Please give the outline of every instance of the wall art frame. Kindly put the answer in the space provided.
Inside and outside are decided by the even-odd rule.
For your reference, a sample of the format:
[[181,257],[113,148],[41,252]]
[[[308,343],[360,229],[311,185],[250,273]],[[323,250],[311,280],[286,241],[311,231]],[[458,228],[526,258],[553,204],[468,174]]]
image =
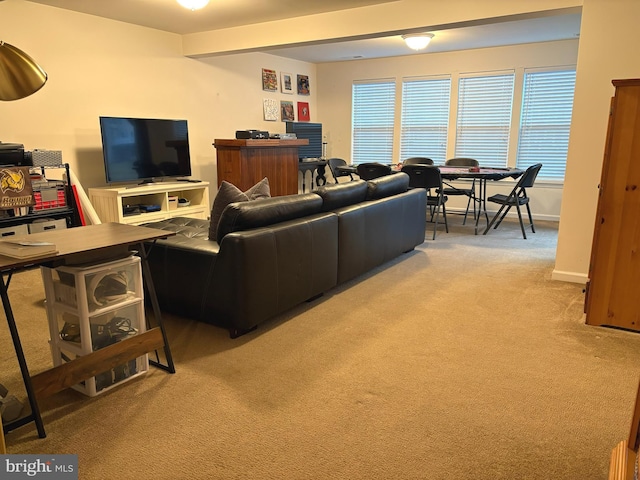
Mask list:
[[291,73],[281,72],[281,76],[280,81],[281,92],[287,94],[293,94],[294,92],[293,76]]
[[263,68],[262,71],[262,87],[264,91],[268,91],[275,92],[277,91],[278,84],[277,75],[275,70]]

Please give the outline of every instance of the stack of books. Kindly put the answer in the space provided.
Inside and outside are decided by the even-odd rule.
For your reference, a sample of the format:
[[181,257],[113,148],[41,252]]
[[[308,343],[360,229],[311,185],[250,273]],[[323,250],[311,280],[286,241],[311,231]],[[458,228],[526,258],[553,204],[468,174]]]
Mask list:
[[50,242],[23,240],[0,240],[0,255],[8,256],[14,258],[25,259],[49,255],[57,253],[58,251],[55,244]]

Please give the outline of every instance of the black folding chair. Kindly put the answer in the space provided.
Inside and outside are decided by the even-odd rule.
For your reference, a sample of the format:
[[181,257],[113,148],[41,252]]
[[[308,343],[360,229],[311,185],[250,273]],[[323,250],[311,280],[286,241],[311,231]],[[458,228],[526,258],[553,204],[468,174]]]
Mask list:
[[[409,188],[425,188],[427,191],[427,204],[431,213],[430,221],[434,221],[435,216],[433,239],[435,240],[439,217],[440,210],[442,209],[443,217],[446,231],[448,234],[448,227],[445,202],[449,199],[443,193],[441,173],[437,166],[423,164],[411,164],[402,166],[402,172],[409,174]],[[435,195],[431,195],[431,189],[435,189]]]
[[420,164],[433,165],[434,163],[432,159],[425,157],[411,157],[406,159],[401,163],[404,165],[411,165]]
[[[476,217],[476,205],[478,202],[476,195],[476,179],[472,179],[471,185],[467,188],[457,187],[445,181],[444,184],[444,194],[448,196],[467,196],[468,200],[462,224],[465,225],[471,203],[473,200],[473,209],[474,221]],[[479,167],[479,162],[475,159],[471,158],[455,157],[457,158],[452,158],[445,161],[445,166],[456,167]]]
[[527,194],[526,189],[532,187],[543,164],[538,163],[528,167],[515,186],[509,195],[497,194],[487,198],[487,201],[502,205],[483,233],[485,236],[495,222],[494,230],[498,227],[511,208],[511,207],[516,206],[520,224],[524,239],[527,239],[520,206],[525,205],[526,207],[531,229],[535,234],[535,228],[529,204],[530,199]]
[[360,178],[364,180],[371,180],[383,176],[391,174],[391,166],[375,162],[369,162],[367,163],[362,163],[357,165],[357,173]]
[[[352,182],[354,180],[353,175],[355,172],[355,168],[348,166],[347,162],[343,159],[339,158],[329,158],[328,161],[328,165],[334,179],[336,183],[339,183],[337,178],[341,177],[348,176]],[[344,170],[340,170],[340,167],[350,167],[348,171],[346,168]]]

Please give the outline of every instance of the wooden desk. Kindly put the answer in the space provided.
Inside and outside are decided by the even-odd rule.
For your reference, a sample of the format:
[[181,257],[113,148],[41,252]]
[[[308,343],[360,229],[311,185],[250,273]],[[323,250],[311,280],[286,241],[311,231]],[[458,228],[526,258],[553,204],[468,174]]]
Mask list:
[[[31,413],[4,426],[4,431],[8,432],[33,421],[41,438],[46,436],[37,400],[44,398],[128,361],[155,350],[163,349],[166,361],[166,366],[158,361],[149,361],[154,366],[175,374],[173,361],[148,265],[146,243],[173,235],[172,232],[144,227],[114,223],[107,223],[67,229],[54,230],[28,235],[29,240],[54,242],[59,252],[25,260],[16,259],[0,255],[0,294],[31,409]],[[77,264],[112,257],[116,254],[128,251],[131,246],[135,246],[141,258],[144,282],[152,305],[157,326],[141,334],[130,337],[117,343],[38,374],[32,377],[29,372],[8,294],[8,288],[12,273],[27,266],[46,265],[53,268],[64,265]]]
[[273,139],[216,139],[213,144],[217,152],[217,181],[219,187],[223,180],[233,184],[244,192],[265,177],[268,177],[271,196],[289,195],[298,193],[298,165],[299,161],[298,146],[308,145],[308,139],[285,140]]

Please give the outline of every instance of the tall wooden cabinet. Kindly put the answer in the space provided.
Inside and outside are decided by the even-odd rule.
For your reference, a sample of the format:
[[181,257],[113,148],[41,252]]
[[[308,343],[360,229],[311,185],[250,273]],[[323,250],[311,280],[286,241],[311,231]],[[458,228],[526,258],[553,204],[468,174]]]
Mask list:
[[640,331],[640,79],[613,80],[616,91],[612,101],[595,224],[585,302],[586,323],[592,325],[605,325]]

